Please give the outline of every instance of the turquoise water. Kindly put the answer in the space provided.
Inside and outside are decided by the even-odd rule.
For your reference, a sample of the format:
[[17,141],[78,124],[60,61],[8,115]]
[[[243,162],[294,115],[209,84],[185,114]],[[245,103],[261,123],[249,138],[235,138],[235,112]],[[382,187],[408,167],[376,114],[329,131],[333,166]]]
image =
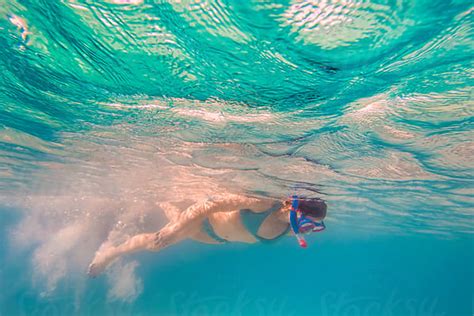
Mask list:
[[[474,176],[473,89],[473,7],[470,1],[240,1],[207,0],[156,1],[130,0],[0,1],[0,239],[0,315],[472,315],[474,298],[473,243]],[[167,222],[158,202],[173,202],[189,205],[213,195],[238,192],[282,198],[294,194],[324,198],[328,203],[327,231],[308,238],[309,249],[300,249],[292,236],[270,245],[232,244],[217,246],[187,241],[157,253],[140,253],[120,259],[101,277],[89,280],[84,272],[103,240],[118,243],[137,233],[156,231]]]

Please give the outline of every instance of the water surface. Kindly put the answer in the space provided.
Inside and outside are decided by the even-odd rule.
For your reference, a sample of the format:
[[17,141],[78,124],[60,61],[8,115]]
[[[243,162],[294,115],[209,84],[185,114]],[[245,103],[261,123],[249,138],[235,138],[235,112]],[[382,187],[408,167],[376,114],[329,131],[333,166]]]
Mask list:
[[[473,155],[473,39],[472,4],[468,1],[144,1],[136,0],[0,1],[0,231],[3,242],[0,249],[0,315],[128,314],[141,315],[473,315]],[[328,231],[308,239],[311,247],[302,251],[291,237],[273,245],[244,245],[208,246],[189,241],[157,254],[138,254],[119,261],[101,278],[89,281],[84,272],[99,245],[107,239],[118,243],[137,233],[155,231],[168,221],[157,203],[166,201],[190,204],[213,195],[238,192],[282,198],[294,194],[324,198],[329,205]]]

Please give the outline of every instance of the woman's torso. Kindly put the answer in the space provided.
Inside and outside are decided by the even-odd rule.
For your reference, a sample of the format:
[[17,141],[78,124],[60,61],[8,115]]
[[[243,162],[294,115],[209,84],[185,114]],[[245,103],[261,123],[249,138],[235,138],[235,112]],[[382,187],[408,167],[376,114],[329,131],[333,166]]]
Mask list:
[[[264,236],[259,236],[259,229],[267,217],[270,216],[276,209],[270,209],[259,212],[246,209],[227,212],[217,212],[210,215],[207,219],[208,223],[203,223],[204,230],[212,237],[218,241],[242,242],[249,243],[254,243],[258,241],[267,240]],[[283,231],[277,238],[284,233]]]

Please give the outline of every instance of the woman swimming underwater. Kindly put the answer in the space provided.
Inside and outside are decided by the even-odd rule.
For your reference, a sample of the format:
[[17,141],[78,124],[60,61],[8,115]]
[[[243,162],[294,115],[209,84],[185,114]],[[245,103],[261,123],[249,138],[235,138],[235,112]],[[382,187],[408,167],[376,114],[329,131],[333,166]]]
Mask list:
[[327,206],[323,200],[316,198],[303,198],[294,196],[282,202],[270,199],[266,199],[237,195],[228,195],[220,197],[210,198],[203,202],[194,204],[182,212],[170,204],[161,204],[170,222],[158,232],[141,234],[132,237],[121,245],[113,246],[106,242],[99,249],[89,267],[88,274],[93,277],[99,274],[115,259],[123,255],[142,250],[157,251],[188,238],[206,243],[217,244],[227,242],[240,242],[251,243],[275,240],[286,234],[290,227],[301,247],[306,247],[306,242],[302,235],[314,232],[322,231],[325,227],[323,220],[326,215]]

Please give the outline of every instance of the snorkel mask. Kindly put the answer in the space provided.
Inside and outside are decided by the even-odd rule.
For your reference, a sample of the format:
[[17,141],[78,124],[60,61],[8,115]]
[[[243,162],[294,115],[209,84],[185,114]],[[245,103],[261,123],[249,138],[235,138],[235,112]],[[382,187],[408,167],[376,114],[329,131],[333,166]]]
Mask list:
[[305,216],[303,212],[298,208],[299,202],[297,196],[293,196],[293,198],[290,213],[290,224],[293,232],[298,241],[299,245],[303,248],[307,248],[307,243],[302,234],[307,234],[315,232],[319,232],[325,229],[325,225],[323,221],[317,222]]

